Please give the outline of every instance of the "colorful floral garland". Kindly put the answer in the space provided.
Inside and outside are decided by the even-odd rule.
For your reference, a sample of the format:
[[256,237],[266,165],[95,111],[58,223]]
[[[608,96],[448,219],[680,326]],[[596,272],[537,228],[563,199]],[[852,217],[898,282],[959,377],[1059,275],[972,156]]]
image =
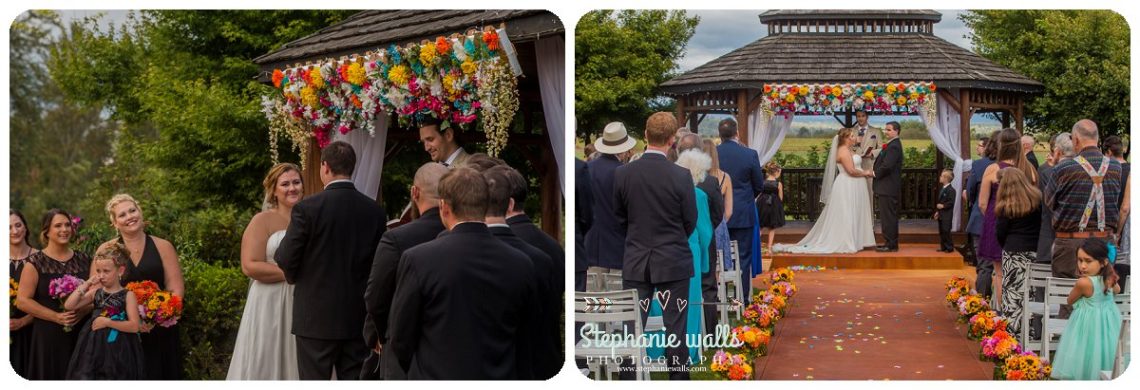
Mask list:
[[763,86],[764,100],[762,108],[767,114],[782,113],[800,113],[831,114],[853,109],[858,109],[887,112],[899,112],[916,113],[919,106],[932,99],[937,88],[933,82],[899,82],[895,83],[851,84],[767,84]]
[[488,152],[494,156],[505,145],[507,132],[518,108],[516,69],[512,69],[504,47],[511,45],[505,31],[488,27],[480,32],[464,36],[438,37],[434,40],[400,47],[392,46],[349,59],[330,60],[318,65],[306,65],[285,70],[275,69],[271,78],[278,93],[263,101],[263,110],[270,122],[271,137],[284,133],[293,141],[294,147],[300,149],[297,130],[285,121],[307,125],[321,148],[331,142],[331,131],[336,130],[345,135],[358,127],[374,133],[373,119],[393,111],[398,115],[400,127],[411,126],[429,117],[442,121],[445,127],[453,125],[466,129],[480,117],[484,118],[483,127],[488,136]]

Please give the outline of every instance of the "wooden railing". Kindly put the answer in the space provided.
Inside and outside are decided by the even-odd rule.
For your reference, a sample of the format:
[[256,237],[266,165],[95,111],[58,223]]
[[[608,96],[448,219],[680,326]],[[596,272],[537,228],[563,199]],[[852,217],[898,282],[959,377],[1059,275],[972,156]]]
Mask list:
[[[784,186],[784,207],[786,216],[793,219],[815,221],[822,209],[819,199],[822,183],[823,168],[785,168],[782,172],[781,182]],[[902,170],[902,192],[900,200],[900,217],[910,219],[927,219],[931,217],[940,189],[938,182],[940,172],[936,169],[909,169]]]

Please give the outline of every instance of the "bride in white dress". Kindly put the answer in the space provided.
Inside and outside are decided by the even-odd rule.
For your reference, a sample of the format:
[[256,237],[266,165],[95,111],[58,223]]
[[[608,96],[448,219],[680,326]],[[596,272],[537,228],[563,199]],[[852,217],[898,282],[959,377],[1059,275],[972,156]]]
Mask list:
[[242,272],[252,279],[226,380],[299,380],[295,338],[291,333],[293,298],[293,285],[284,282],[284,275],[273,258],[288,226],[292,207],[302,199],[303,191],[300,170],[295,164],[281,163],[271,168],[263,183],[265,190],[265,209],[253,217],[243,234],[241,250]]
[[826,205],[811,230],[798,244],[777,244],[773,246],[774,252],[806,253],[813,254],[854,253],[876,245],[873,228],[872,210],[868,208],[870,196],[866,182],[868,177],[873,177],[873,171],[864,171],[860,169],[862,157],[851,151],[860,141],[850,128],[840,130],[833,140],[824,176],[824,185],[820,200]]

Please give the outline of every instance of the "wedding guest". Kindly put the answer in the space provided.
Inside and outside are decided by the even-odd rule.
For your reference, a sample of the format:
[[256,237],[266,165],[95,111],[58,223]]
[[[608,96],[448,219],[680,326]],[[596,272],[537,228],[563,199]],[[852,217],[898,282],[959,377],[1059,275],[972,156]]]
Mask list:
[[[149,280],[155,282],[161,290],[169,290],[173,295],[184,297],[184,281],[175,247],[167,240],[149,235],[145,231],[145,222],[142,209],[129,194],[116,194],[106,204],[105,209],[119,236],[100,245],[97,253],[117,244],[125,246],[130,256],[126,273],[123,279],[124,284]],[[182,355],[179,339],[180,325],[175,325],[168,328],[145,326],[140,334],[144,355],[147,361],[145,378],[151,380],[177,380],[183,378]]]
[[501,159],[492,157],[483,153],[476,153],[470,155],[464,163],[467,166],[479,172],[482,172],[493,167],[500,165],[505,165],[505,162]]
[[1034,170],[1039,168],[1039,163],[1036,156],[1034,152],[1035,139],[1029,135],[1023,135],[1021,138],[1022,148],[1025,154],[1026,159],[1029,164],[1033,166]]
[[303,380],[328,380],[335,374],[338,380],[359,379],[362,364],[368,355],[368,348],[361,332],[366,314],[364,296],[368,274],[379,241],[385,230],[385,211],[375,200],[359,192],[351,180],[357,159],[352,146],[342,141],[334,141],[321,150],[319,173],[324,189],[294,205],[289,225],[276,253],[276,259],[288,283],[295,285],[291,330],[296,339],[299,377]]
[[43,216],[39,238],[45,249],[31,255],[22,270],[16,305],[34,317],[25,378],[33,380],[62,380],[66,378],[68,364],[79,334],[71,328],[82,323],[91,310],[90,306],[72,310],[65,310],[60,300],[50,296],[50,284],[52,280],[70,276],[82,281],[91,277],[89,255],[70,249],[71,240],[76,234],[71,215],[60,209],[51,209]]
[[586,144],[584,148],[584,155],[586,158],[586,162],[591,161],[598,157],[599,155],[594,144]]
[[226,380],[299,380],[296,342],[290,331],[293,315],[294,286],[286,283],[284,275],[275,258],[278,247],[289,225],[293,206],[300,201],[303,195],[303,185],[300,167],[290,163],[280,163],[271,167],[263,181],[263,210],[252,217],[243,232],[241,250],[241,271],[252,280],[246,300]]
[[[701,189],[705,195],[707,208],[710,221],[721,221],[724,217],[724,196],[721,191],[721,184],[706,171],[701,182],[697,183],[697,187]],[[702,256],[709,259],[713,266],[704,267],[701,276],[700,295],[705,302],[717,302],[717,285],[715,261],[715,255],[718,249],[715,241],[710,239],[707,246],[707,253]],[[708,156],[702,150],[702,141],[699,135],[687,133],[680,137],[676,149],[680,154],[690,150],[697,151]],[[715,331],[716,307],[711,305],[706,305],[701,307],[704,311],[705,329],[709,332]],[[699,327],[699,323],[690,325]]]
[[[553,288],[557,291],[565,291],[565,256],[564,251],[559,242],[536,226],[525,212],[524,207],[528,192],[528,184],[525,178],[521,174],[515,175],[508,176],[511,186],[511,196],[512,202],[506,216],[506,221],[517,236],[529,244],[538,248],[548,255],[554,262]],[[561,299],[558,303],[560,313],[562,304]]]
[[450,170],[439,182],[439,215],[448,232],[431,241],[406,250],[399,263],[396,289],[388,322],[388,341],[385,359],[394,358],[410,379],[494,380],[533,379],[533,345],[538,337],[536,332],[538,299],[537,278],[531,261],[526,255],[495,239],[484,222],[487,206],[487,185],[482,175],[470,168],[458,167]]
[[767,248],[771,249],[774,243],[774,234],[776,229],[782,227],[786,224],[783,203],[783,188],[780,178],[783,169],[775,161],[770,161],[765,166],[766,175],[761,194],[757,199],[760,219],[760,225],[761,229],[768,229],[768,244]]
[[425,150],[429,155],[432,161],[440,163],[448,167],[456,166],[464,164],[469,156],[465,150],[458,145],[457,135],[456,130],[452,127],[441,128],[442,122],[435,118],[429,116],[420,121],[419,128],[419,138]]
[[730,118],[720,121],[718,128],[722,141],[718,148],[720,168],[732,177],[733,189],[732,201],[734,205],[728,221],[729,237],[737,242],[740,261],[741,280],[746,304],[751,298],[751,278],[762,272],[758,244],[754,239],[759,232],[758,215],[755,199],[762,191],[764,177],[757,152],[740,144],[737,138],[737,123]]
[[590,188],[590,176],[587,163],[577,158],[575,164],[576,187],[575,192],[575,241],[576,245],[575,258],[575,292],[586,292],[587,271],[589,266],[586,254],[585,238],[586,232],[590,230],[593,223],[593,198]]
[[621,122],[611,122],[605,126],[602,136],[595,141],[594,145],[600,156],[587,163],[593,206],[593,223],[585,238],[585,243],[589,272],[602,273],[621,272],[624,254],[626,233],[624,227],[620,226],[615,213],[614,195],[614,172],[629,159],[637,140],[627,134],[627,130]]
[[982,230],[979,256],[988,259],[993,259],[994,269],[994,278],[998,280],[994,285],[993,301],[1000,302],[1002,273],[1001,252],[1001,245],[997,242],[996,229],[997,215],[995,211],[996,199],[999,188],[999,182],[997,176],[999,170],[1010,167],[1014,167],[1022,171],[1032,184],[1037,185],[1036,170],[1032,168],[1026,160],[1022,151],[1021,134],[1015,129],[1008,128],[1000,131],[998,137],[998,146],[997,163],[986,168],[980,185],[979,200],[979,209],[984,210]]
[[[980,187],[983,176],[988,167],[993,164],[997,154],[997,136],[1001,131],[995,131],[988,137],[982,137],[977,147],[977,152],[980,157],[972,162],[967,187],[964,191],[965,199],[968,203],[970,212],[966,229],[974,248],[976,273],[975,290],[980,294],[987,297],[992,295],[992,285],[993,263],[996,259],[985,257],[981,250],[981,238],[984,222],[984,217],[978,205],[978,199],[980,192]],[[992,255],[992,252],[986,254]]]
[[1114,300],[1114,295],[1122,292],[1110,263],[1115,250],[1110,242],[1099,238],[1091,238],[1083,241],[1077,252],[1080,276],[1066,301],[1074,308],[1071,316],[1064,329],[1053,360],[1052,378],[1071,380],[1097,380],[1101,372],[1112,370],[1119,340],[1122,321],[1120,310]]
[[[619,225],[626,228],[626,242],[623,263],[623,288],[636,289],[639,297],[652,297],[655,292],[669,291],[670,300],[664,302],[664,307],[675,307],[675,301],[689,296],[689,280],[694,274],[692,254],[687,244],[688,238],[696,228],[698,212],[691,174],[686,170],[668,161],[665,155],[672,147],[677,126],[675,117],[671,113],[657,112],[648,118],[645,128],[647,149],[643,157],[616,170],[614,180],[614,197],[615,213]],[[666,347],[666,353],[670,379],[685,380],[689,378],[688,370],[689,350],[682,344]],[[664,325],[670,335],[678,340],[684,340],[689,305],[682,310],[666,310],[663,317]],[[640,311],[642,323],[648,318],[648,311]],[[623,371],[622,378],[632,378],[632,372]]]
[[1130,272],[1130,220],[1129,216],[1130,206],[1130,183],[1129,179],[1130,171],[1130,164],[1124,157],[1124,146],[1120,136],[1107,136],[1104,142],[1104,152],[1105,156],[1118,162],[1121,167],[1121,187],[1124,191],[1118,203],[1120,214],[1119,222],[1121,226],[1118,236],[1119,242],[1117,256],[1113,265],[1117,274],[1121,279],[1121,286],[1125,283]]
[[398,282],[396,272],[399,267],[401,257],[406,250],[434,239],[445,230],[439,215],[439,200],[438,187],[440,178],[448,172],[448,168],[439,163],[429,162],[420,166],[414,175],[410,198],[420,214],[416,220],[386,232],[382,235],[372,262],[364,297],[367,313],[364,329],[365,339],[372,352],[363,367],[361,379],[385,379],[389,380],[406,379],[406,373],[400,368],[395,359],[384,359],[384,345],[387,341],[388,320],[391,312],[392,299]]
[[1000,311],[1003,317],[1008,319],[1008,328],[1011,334],[1019,335],[1022,331],[1022,323],[1024,316],[1021,293],[1028,279],[1028,271],[1031,263],[1035,261],[1041,221],[1041,192],[1031,183],[1021,170],[1014,168],[1006,168],[999,171],[1000,180],[996,198],[995,212],[998,216],[995,231],[998,242],[1002,249],[1002,283],[1001,290],[1008,293],[1001,294]]
[[138,299],[134,292],[124,288],[121,281],[129,259],[126,249],[116,243],[96,254],[91,264],[93,276],[81,284],[69,295],[64,304],[65,310],[76,310],[94,305],[95,314],[77,329],[79,337],[68,366],[67,380],[139,380],[145,377],[144,368],[147,364],[137,334],[141,329]]
[[533,378],[542,380],[552,378],[561,368],[564,361],[562,350],[561,303],[562,291],[553,289],[556,284],[553,278],[561,273],[554,270],[554,261],[546,254],[515,235],[506,221],[505,216],[513,201],[510,197],[513,182],[525,182],[524,178],[515,170],[508,166],[502,165],[487,170],[482,173],[487,184],[488,202],[485,221],[492,235],[504,243],[525,254],[531,260],[536,278],[536,286],[540,304],[535,310],[538,320],[536,332],[537,338],[533,343],[532,355],[534,374]]
[[[1077,122],[1071,131],[1074,148],[1078,153],[1074,158],[1061,161],[1053,170],[1053,186],[1045,192],[1051,195],[1048,203],[1053,213],[1053,228],[1056,237],[1053,247],[1052,271],[1054,277],[1073,278],[1079,277],[1076,254],[1083,240],[1091,237],[1109,239],[1117,231],[1120,216],[1118,202],[1121,192],[1122,171],[1118,162],[1104,156],[1097,147],[1099,136],[1096,124],[1090,120],[1084,119]],[[1069,309],[1063,306],[1061,314],[1067,316]],[[1085,212],[1091,206],[1090,212]]]
[[1068,131],[1053,137],[1050,146],[1050,152],[1046,159],[1046,163],[1039,167],[1039,177],[1038,188],[1042,193],[1042,219],[1037,250],[1036,262],[1049,264],[1052,260],[1052,247],[1055,236],[1052,225],[1053,221],[1053,213],[1047,202],[1052,196],[1051,190],[1054,189],[1054,169],[1057,164],[1064,159],[1073,157],[1074,153],[1072,140]]
[[955,198],[955,192],[951,184],[953,179],[953,171],[946,169],[940,174],[940,192],[939,199],[936,206],[935,218],[938,222],[940,241],[940,252],[950,253],[954,251],[951,231]]
[[[728,218],[733,212],[732,182],[728,174],[721,170],[719,164],[719,157],[716,146],[712,141],[707,139],[702,141],[702,151],[711,158],[711,166],[708,175],[717,181],[717,188],[720,196],[724,201],[724,211],[721,218],[711,220],[714,227],[714,236],[713,243],[716,253],[710,253],[709,261],[710,261],[709,271],[713,276],[713,284],[711,289],[702,284],[703,290],[702,298],[705,302],[714,303],[720,302],[716,287],[718,265],[722,264],[727,268],[731,268],[731,251],[729,234],[727,224]],[[716,306],[707,305],[705,309],[706,332],[715,332],[715,327],[718,323]],[[722,259],[719,263],[711,263]]]
[[[22,377],[27,377],[28,354],[30,348],[33,316],[17,308],[13,307],[10,313],[9,328],[10,346],[10,362],[15,373]],[[32,255],[39,251],[29,244],[30,230],[22,213],[14,209],[10,209],[9,233],[10,237],[10,255],[9,272],[10,278],[18,284],[21,279],[22,271]]]
[[[709,196],[704,188],[696,187],[694,193],[697,206],[697,222],[695,230],[688,237],[689,248],[693,258],[694,276],[689,279],[689,293],[687,298],[690,305],[697,308],[702,307],[703,298],[702,285],[702,275],[711,275],[708,246],[712,239],[713,231],[711,215],[706,211]],[[682,151],[676,163],[689,171],[694,185],[705,181],[711,166],[711,158],[699,150],[692,149]],[[700,337],[701,330],[702,315],[707,315],[707,311],[703,313],[702,310],[688,310],[686,334],[690,337]],[[697,345],[689,346],[689,357],[699,356]],[[709,332],[714,331],[710,327]]]

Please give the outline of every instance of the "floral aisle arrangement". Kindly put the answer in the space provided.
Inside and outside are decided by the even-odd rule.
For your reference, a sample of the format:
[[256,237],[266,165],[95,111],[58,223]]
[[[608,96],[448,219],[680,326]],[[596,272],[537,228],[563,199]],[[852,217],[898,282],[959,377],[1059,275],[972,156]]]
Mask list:
[[263,111],[269,120],[271,140],[284,133],[298,149],[309,136],[315,137],[321,148],[331,142],[332,130],[345,134],[355,129],[364,129],[374,134],[373,119],[391,112],[396,113],[401,126],[408,127],[428,117],[465,129],[471,128],[479,118],[488,137],[488,153],[494,156],[505,144],[508,131],[518,107],[517,77],[520,72],[512,66],[507,49],[511,45],[504,28],[486,27],[480,30],[398,47],[394,45],[349,58],[274,70],[272,80],[277,93],[263,98]]
[[932,82],[893,82],[889,83],[855,84],[764,84],[763,89],[764,99],[762,109],[769,114],[782,113],[797,113],[830,114],[847,110],[860,109],[887,112],[901,112],[916,113],[920,105],[934,103],[937,86]]
[[760,293],[752,297],[752,302],[743,309],[741,324],[731,329],[732,337],[740,343],[739,347],[717,350],[709,369],[721,378],[735,380],[751,379],[753,361],[757,358],[768,354],[768,346],[772,339],[777,322],[785,315],[791,299],[798,290],[794,282],[795,272],[789,268],[780,268],[767,273],[767,287],[756,286]]
[[[1023,349],[1015,337],[1007,331],[1008,320],[998,315],[996,311],[991,310],[983,297],[969,289],[970,282],[963,277],[954,277],[945,284],[948,291],[946,299],[956,311],[962,320],[968,324],[968,337],[973,340],[980,340],[979,360],[994,362],[994,380],[1050,380],[1051,366],[1043,362],[1035,353]],[[955,301],[950,299],[956,295]]]
[[735,338],[743,343],[739,349],[741,353],[748,357],[750,361],[767,353],[767,347],[770,341],[772,330],[769,328],[760,328],[747,325],[735,327],[732,331]]
[[[65,275],[60,277],[52,279],[49,283],[49,296],[59,301],[60,303],[61,310],[68,297],[83,283],[83,280],[71,275]],[[70,325],[65,325],[62,329],[66,332],[69,332],[74,328]]]
[[127,283],[129,284],[125,287],[135,293],[138,303],[138,307],[141,319],[144,323],[152,326],[156,325],[168,328],[175,325],[181,317],[183,306],[182,299],[168,291],[160,290],[155,282],[147,280],[144,281]]
[[753,370],[753,360],[744,354],[730,353],[723,350],[717,350],[710,363],[710,370],[722,379],[735,380],[747,380],[752,378]]

